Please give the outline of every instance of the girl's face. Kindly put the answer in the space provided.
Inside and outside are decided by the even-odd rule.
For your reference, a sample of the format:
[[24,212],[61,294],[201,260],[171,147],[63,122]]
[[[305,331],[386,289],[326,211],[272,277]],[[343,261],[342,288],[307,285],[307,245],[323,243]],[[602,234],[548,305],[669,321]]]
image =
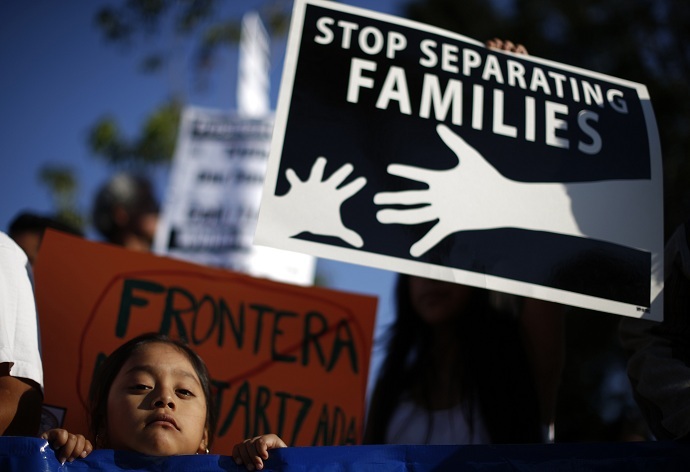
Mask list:
[[430,325],[437,326],[449,323],[459,315],[468,303],[473,289],[467,286],[449,282],[411,276],[409,280],[410,302],[423,321]]
[[205,451],[208,439],[206,424],[206,401],[198,376],[186,355],[175,347],[164,343],[152,343],[142,347],[127,360],[115,378],[108,394],[106,441],[109,448],[134,451],[150,455],[163,456],[200,453]]

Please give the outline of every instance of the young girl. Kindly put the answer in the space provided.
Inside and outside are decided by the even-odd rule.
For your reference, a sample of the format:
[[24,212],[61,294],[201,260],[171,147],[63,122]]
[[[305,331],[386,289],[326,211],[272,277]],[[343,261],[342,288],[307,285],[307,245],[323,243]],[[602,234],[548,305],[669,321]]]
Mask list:
[[[210,425],[215,424],[209,373],[202,359],[185,344],[156,333],[147,333],[134,338],[116,349],[100,366],[91,384],[89,395],[90,429],[96,448],[133,451],[154,456],[168,456],[186,454],[208,454],[213,442],[213,432]],[[57,458],[62,463],[86,456],[93,450],[92,443],[81,434],[71,434],[63,429],[53,429],[42,435],[56,451]],[[265,435],[240,443],[233,448],[234,459],[239,464],[246,463],[248,469],[261,469],[268,449],[287,446],[276,435]]]
[[[213,442],[214,409],[211,404],[210,378],[205,364],[197,354],[184,344],[159,334],[149,333],[131,339],[115,350],[101,365],[93,379],[89,393],[90,432],[97,448],[133,451],[155,456],[169,456],[181,454],[207,453]],[[80,434],[71,434],[63,429],[54,429],[42,434],[55,450],[60,462],[87,456],[93,448],[90,441]]]

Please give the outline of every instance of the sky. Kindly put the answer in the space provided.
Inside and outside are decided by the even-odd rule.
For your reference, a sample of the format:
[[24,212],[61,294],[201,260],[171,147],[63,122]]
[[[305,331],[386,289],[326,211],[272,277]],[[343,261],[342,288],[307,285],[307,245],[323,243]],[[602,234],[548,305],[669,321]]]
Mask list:
[[[87,144],[88,130],[102,117],[113,116],[126,136],[133,137],[152,110],[166,100],[172,88],[189,81],[186,77],[189,61],[189,51],[168,39],[145,38],[151,48],[177,48],[175,68],[180,74],[147,75],[139,71],[140,51],[135,47],[128,49],[106,42],[95,24],[95,12],[105,5],[119,4],[114,0],[74,0],[59,2],[54,0],[0,1],[0,162],[0,230],[6,232],[12,219],[23,210],[49,215],[55,211],[48,189],[39,181],[39,171],[46,166],[70,167],[78,178],[78,207],[88,215],[97,188],[106,181],[112,170],[89,151]],[[392,314],[392,289],[396,276],[388,271],[321,259],[317,263],[317,272],[330,288],[379,297],[377,336],[383,331]],[[223,54],[206,88],[201,91],[191,85],[185,88],[187,104],[196,106],[231,111],[236,109],[237,48]],[[286,44],[284,38],[273,38],[271,49],[271,105],[275,110]],[[404,0],[349,0],[342,3],[399,15]],[[223,14],[240,18],[242,14],[260,6],[266,0],[234,0],[223,3]],[[159,199],[163,199],[167,178],[167,172],[158,172],[155,179]],[[381,349],[376,349],[371,374],[375,372]],[[98,241],[96,233],[88,228],[87,237]]]

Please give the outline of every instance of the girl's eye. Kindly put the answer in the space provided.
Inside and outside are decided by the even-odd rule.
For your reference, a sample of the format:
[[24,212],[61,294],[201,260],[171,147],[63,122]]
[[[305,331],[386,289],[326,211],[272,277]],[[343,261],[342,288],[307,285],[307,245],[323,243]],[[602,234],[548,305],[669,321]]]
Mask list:
[[136,384],[131,387],[131,389],[136,390],[149,390],[152,388],[148,386],[143,384]]
[[193,397],[194,395],[192,392],[186,389],[178,389],[177,392],[180,395],[186,397]]

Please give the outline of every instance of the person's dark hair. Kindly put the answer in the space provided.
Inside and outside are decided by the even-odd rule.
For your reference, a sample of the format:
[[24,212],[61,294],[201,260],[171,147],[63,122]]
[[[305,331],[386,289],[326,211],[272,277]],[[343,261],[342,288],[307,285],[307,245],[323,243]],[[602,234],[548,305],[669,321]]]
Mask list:
[[[213,403],[210,376],[206,365],[199,355],[194,352],[187,344],[158,333],[146,333],[131,339],[120,346],[101,363],[97,368],[91,383],[89,394],[89,425],[92,438],[96,439],[98,435],[102,435],[107,423],[107,404],[109,392],[114,381],[123,366],[132,355],[143,347],[155,343],[167,344],[176,348],[186,355],[193,367],[199,379],[206,401],[206,425],[208,432],[208,441],[207,448],[211,448],[214,438],[215,417],[216,413]],[[95,447],[100,447],[97,439]]]
[[156,213],[160,210],[154,194],[152,182],[143,176],[126,173],[118,173],[100,187],[96,195],[92,212],[92,219],[95,227],[103,237],[110,241],[114,240],[122,229],[115,219],[115,209],[119,207],[123,209],[130,215],[139,215],[149,213]]
[[25,232],[36,232],[42,235],[47,228],[53,229],[74,235],[82,237],[84,236],[83,232],[78,228],[70,224],[64,222],[56,218],[25,211],[18,214],[10,223],[8,230],[8,235],[12,237]]
[[[464,313],[455,319],[455,334],[460,349],[454,363],[454,374],[459,381],[459,391],[450,391],[461,402],[471,428],[476,405],[481,413],[492,443],[536,443],[541,441],[540,414],[536,390],[515,317],[494,310],[488,300],[488,290],[472,289],[472,294]],[[409,276],[400,274],[396,288],[397,317],[390,329],[386,357],[381,368],[370,404],[364,442],[370,444],[383,444],[391,418],[401,399],[401,394],[414,388],[422,394],[422,401],[428,402],[429,392],[437,386],[423,381],[424,374],[431,362],[432,330],[415,311],[410,302]],[[429,424],[428,435],[433,425]]]

